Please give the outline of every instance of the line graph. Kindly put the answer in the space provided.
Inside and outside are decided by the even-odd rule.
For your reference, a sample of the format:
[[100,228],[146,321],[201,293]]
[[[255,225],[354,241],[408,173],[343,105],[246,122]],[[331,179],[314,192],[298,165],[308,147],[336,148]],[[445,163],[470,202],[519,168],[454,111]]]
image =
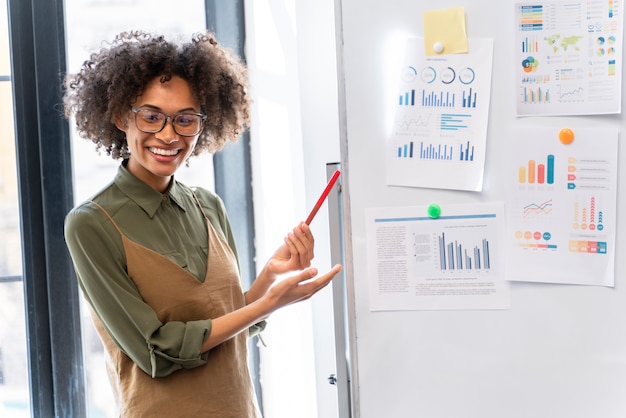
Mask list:
[[550,199],[541,203],[531,203],[523,207],[523,217],[524,221],[534,219],[540,216],[547,216],[551,214],[553,208],[552,199]]
[[558,92],[557,94],[560,102],[577,102],[585,100],[585,89],[581,86],[569,89],[564,89],[563,86],[559,85]]
[[431,123],[431,119],[434,119],[431,114],[419,114],[417,115],[406,115],[398,119],[395,123],[395,130],[397,134],[404,134],[411,133],[415,132],[419,130],[428,129]]

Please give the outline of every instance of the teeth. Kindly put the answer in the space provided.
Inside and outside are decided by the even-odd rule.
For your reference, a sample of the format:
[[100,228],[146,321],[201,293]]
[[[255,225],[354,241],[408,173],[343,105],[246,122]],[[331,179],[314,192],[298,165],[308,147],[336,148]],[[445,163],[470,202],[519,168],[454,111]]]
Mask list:
[[179,150],[174,149],[168,150],[163,149],[154,147],[150,147],[149,149],[152,153],[165,156],[172,156],[177,154]]

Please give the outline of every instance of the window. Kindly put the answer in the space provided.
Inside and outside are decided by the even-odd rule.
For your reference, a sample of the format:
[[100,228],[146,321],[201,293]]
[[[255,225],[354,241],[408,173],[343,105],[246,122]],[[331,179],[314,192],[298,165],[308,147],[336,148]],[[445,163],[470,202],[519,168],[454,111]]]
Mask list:
[[15,150],[13,100],[11,82],[7,7],[6,0],[0,2],[0,110],[0,147],[3,151],[0,155],[0,324],[4,324],[0,329],[0,416],[29,417],[29,395],[28,366],[26,342],[26,327],[24,303],[24,291],[22,279],[22,259],[19,215],[16,156]]

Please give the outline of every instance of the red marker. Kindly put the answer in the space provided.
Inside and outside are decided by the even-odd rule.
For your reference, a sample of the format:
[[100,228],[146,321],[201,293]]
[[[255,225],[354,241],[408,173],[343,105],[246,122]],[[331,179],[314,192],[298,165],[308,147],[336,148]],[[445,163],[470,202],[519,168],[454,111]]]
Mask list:
[[340,170],[336,170],[333,174],[326,187],[322,193],[314,207],[308,216],[305,222],[308,226],[324,202],[329,194],[340,174]]

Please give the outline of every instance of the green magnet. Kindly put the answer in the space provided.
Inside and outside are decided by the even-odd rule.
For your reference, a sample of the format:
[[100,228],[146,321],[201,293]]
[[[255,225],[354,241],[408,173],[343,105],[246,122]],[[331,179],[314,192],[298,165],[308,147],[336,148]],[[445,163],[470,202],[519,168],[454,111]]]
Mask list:
[[441,213],[441,209],[439,205],[437,204],[430,204],[428,208],[428,215],[432,218],[437,218],[439,217]]

